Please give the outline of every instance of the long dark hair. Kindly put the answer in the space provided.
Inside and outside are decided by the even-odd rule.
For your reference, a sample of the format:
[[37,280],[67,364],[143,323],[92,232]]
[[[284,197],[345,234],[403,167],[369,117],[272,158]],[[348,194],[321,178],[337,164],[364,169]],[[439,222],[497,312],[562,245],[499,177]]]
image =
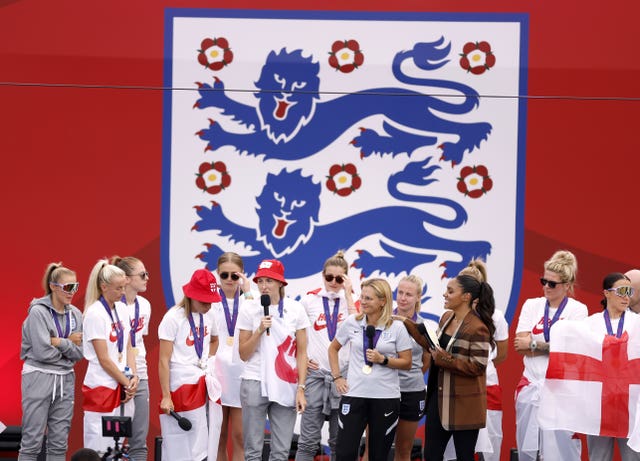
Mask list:
[[456,279],[462,288],[463,293],[469,293],[471,297],[470,305],[474,305],[474,300],[478,300],[477,304],[474,308],[475,312],[488,329],[490,334],[490,342],[494,345],[494,340],[495,326],[492,317],[495,310],[495,301],[492,288],[487,282],[481,282],[473,276],[463,274],[456,277]]

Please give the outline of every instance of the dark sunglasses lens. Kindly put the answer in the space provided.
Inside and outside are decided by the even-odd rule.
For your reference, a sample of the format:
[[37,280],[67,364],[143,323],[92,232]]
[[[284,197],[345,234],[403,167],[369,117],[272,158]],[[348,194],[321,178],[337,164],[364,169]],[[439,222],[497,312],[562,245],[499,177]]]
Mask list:
[[324,277],[327,282],[331,282],[335,279],[338,284],[342,284],[344,280],[345,279],[341,276],[335,276],[331,274],[328,274],[324,276]]
[[233,281],[235,281],[239,280],[239,275],[235,274],[236,273],[222,272],[220,275],[221,279],[225,280],[229,278],[229,275]]
[[549,286],[549,288],[554,289],[557,285],[559,282],[552,281],[542,278],[541,277],[540,281],[543,286]]

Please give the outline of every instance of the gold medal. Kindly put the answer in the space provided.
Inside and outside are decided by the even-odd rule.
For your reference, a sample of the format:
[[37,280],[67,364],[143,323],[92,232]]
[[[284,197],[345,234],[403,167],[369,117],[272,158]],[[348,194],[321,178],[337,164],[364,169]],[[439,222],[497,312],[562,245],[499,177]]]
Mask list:
[[227,345],[232,346],[234,341],[234,337],[232,336],[228,336],[226,341],[227,343]]
[[118,355],[118,361],[119,363],[122,362],[123,358],[123,354],[120,352]]
[[139,349],[137,347],[133,347],[132,350],[134,357],[139,355]]
[[372,367],[369,365],[367,365],[365,364],[362,369],[363,373],[367,375],[369,375],[372,371]]

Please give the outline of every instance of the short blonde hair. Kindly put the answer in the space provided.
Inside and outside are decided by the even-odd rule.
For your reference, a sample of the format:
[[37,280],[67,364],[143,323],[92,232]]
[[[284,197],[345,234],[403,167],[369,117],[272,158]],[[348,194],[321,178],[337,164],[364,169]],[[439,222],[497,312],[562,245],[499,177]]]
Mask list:
[[[381,316],[378,322],[384,324],[386,329],[392,324],[393,304],[392,292],[389,284],[386,280],[379,278],[371,278],[362,282],[361,289],[365,287],[370,287],[378,298],[384,300],[384,303]],[[363,319],[365,314],[361,313],[355,317],[359,321]]]

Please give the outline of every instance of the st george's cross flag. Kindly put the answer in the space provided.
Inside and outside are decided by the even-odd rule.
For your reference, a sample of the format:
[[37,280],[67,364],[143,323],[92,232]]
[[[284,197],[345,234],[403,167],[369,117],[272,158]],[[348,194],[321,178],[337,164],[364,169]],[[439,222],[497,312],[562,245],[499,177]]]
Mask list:
[[541,428],[549,430],[567,430],[579,433],[624,438],[628,438],[636,425],[637,404],[640,396],[640,322],[628,315],[625,330],[619,339],[614,335],[606,335],[602,316],[597,314],[582,321],[563,320],[556,323],[551,333],[549,361],[545,382],[542,389],[538,420]]

